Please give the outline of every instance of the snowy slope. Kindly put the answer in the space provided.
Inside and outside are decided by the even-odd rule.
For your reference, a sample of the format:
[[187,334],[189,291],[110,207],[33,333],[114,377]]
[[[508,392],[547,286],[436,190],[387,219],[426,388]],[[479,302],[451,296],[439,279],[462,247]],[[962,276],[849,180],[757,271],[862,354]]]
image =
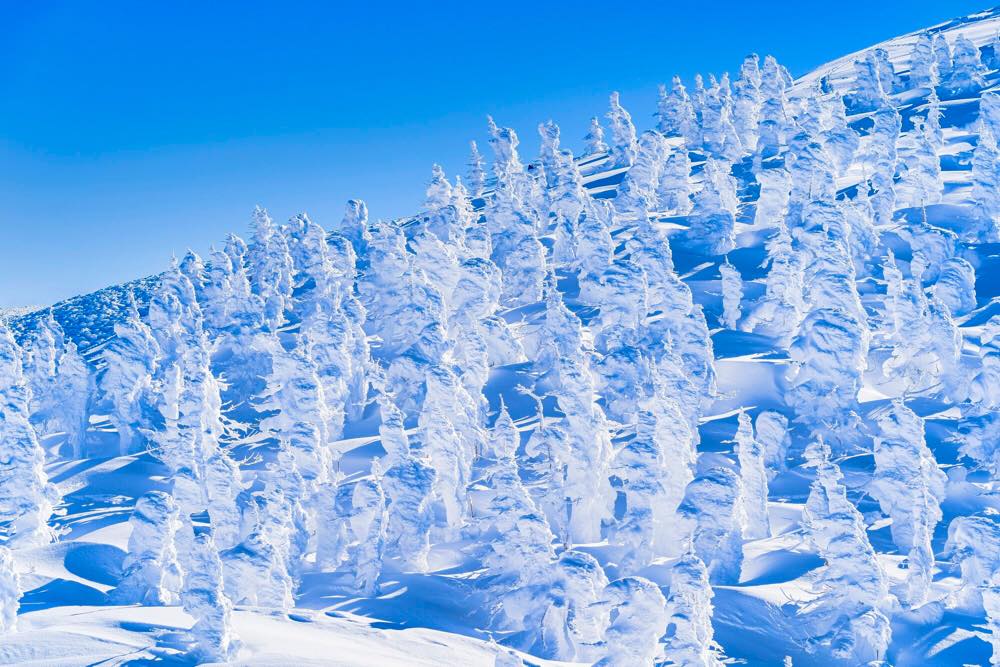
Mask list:
[[[848,309],[856,302],[865,322],[855,394],[848,399],[859,420],[843,424],[844,410],[809,417],[830,402],[833,391],[800,392],[802,369],[843,379],[849,353],[833,356],[841,367],[822,356],[834,333],[788,338],[763,329],[747,330],[750,316],[766,300],[771,269],[764,264],[777,231],[761,210],[775,203],[762,194],[761,181],[786,168],[801,176],[808,151],[793,147],[789,133],[776,154],[754,164],[752,150],[727,160],[734,181],[732,247],[711,247],[695,235],[704,211],[726,206],[703,194],[710,189],[712,148],[690,147],[693,211],[647,206],[652,225],[645,229],[642,206],[628,203],[639,189],[650,154],[640,152],[622,167],[619,137],[608,136],[609,150],[578,157],[575,163],[588,194],[617,208],[610,214],[614,274],[605,273],[596,292],[577,262],[557,258],[566,240],[555,223],[537,233],[559,288],[557,297],[544,284],[549,278],[505,257],[502,303],[491,326],[509,329],[527,354],[508,358],[492,337],[482,425],[498,441],[502,406],[518,432],[516,484],[497,471],[505,459],[499,454],[480,453],[471,466],[463,529],[439,524],[432,532],[426,569],[389,554],[380,565],[379,590],[371,595],[353,588],[360,546],[350,545],[354,564],[323,568],[310,555],[291,609],[237,603],[230,622],[241,643],[233,663],[343,665],[518,664],[490,640],[521,650],[526,665],[590,664],[615,643],[641,645],[643,620],[664,610],[693,619],[680,596],[684,552],[671,544],[641,558],[625,522],[643,500],[642,481],[659,471],[629,445],[640,441],[639,398],[626,356],[633,348],[615,348],[612,319],[640,312],[654,340],[679,351],[673,361],[689,375],[665,391],[691,387],[698,342],[675,343],[673,336],[700,316],[695,308],[679,325],[670,307],[648,312],[630,304],[636,275],[653,276],[651,264],[635,271],[636,256],[657,249],[639,246],[662,232],[672,248],[673,270],[704,310],[715,389],[674,396],[669,419],[674,443],[690,418],[697,430],[691,485],[677,481],[683,450],[659,456],[665,486],[673,484],[686,496],[678,515],[657,521],[669,526],[667,543],[692,540],[699,559],[731,556],[713,545],[732,540],[734,530],[743,562],[709,587],[690,584],[691,600],[708,590],[714,595],[711,621],[717,652],[702,633],[704,663],[680,651],[674,623],[656,627],[657,664],[711,664],[720,655],[754,665],[777,665],[788,655],[795,665],[861,664],[868,646],[885,665],[989,664],[1000,608],[990,606],[990,593],[1000,584],[989,548],[979,554],[976,545],[986,543],[963,519],[999,511],[994,415],[997,387],[975,382],[989,365],[990,317],[1000,314],[998,239],[974,235],[973,152],[980,143],[980,98],[996,88],[1000,71],[986,70],[986,87],[942,97],[942,144],[934,150],[942,172],[940,201],[925,206],[893,206],[887,217],[870,221],[874,234],[867,257],[847,262],[853,288],[823,294]],[[110,595],[121,582],[136,500],[151,491],[176,492],[177,466],[147,450],[125,454],[105,395],[92,389],[81,451],[75,454],[64,425],[39,424],[48,475],[60,498],[51,521],[59,541],[15,549],[22,591],[17,631],[0,636],[0,664],[196,664],[192,618],[177,605],[116,605]],[[420,235],[438,223],[449,199],[430,188],[428,212],[397,223],[425,278],[383,313],[368,308],[371,354],[388,377],[374,378],[367,407],[348,415],[328,454],[338,462],[328,488],[353,491],[380,477],[392,446],[378,399],[379,383],[391,388],[411,440],[427,449],[427,416],[421,410],[433,392],[424,388],[428,350],[440,341],[429,334],[407,348],[435,299],[420,286],[448,282],[448,254]],[[599,591],[589,609],[603,614],[599,646],[576,650],[576,661],[550,659],[565,650],[547,643],[538,629],[498,621],[495,581],[512,562],[527,572],[540,556],[529,553],[528,529],[551,526],[553,558],[568,548],[591,555],[609,579],[648,578],[668,599],[666,606],[631,579],[627,594]],[[600,380],[594,404],[605,421],[614,472],[573,502],[582,503],[608,492],[615,507],[592,539],[577,539],[586,527],[566,526],[544,517],[545,475],[528,449],[546,428],[576,425],[566,399],[569,368],[559,367],[550,349],[571,343],[588,352],[567,365],[588,366]],[[267,487],[279,459],[281,428],[292,430],[307,403],[279,392],[294,383],[274,371],[262,380],[252,358],[232,361],[221,330],[209,330],[216,345],[212,369],[221,381],[221,448],[239,464],[247,493]],[[53,316],[87,361],[103,374],[115,324],[128,321],[130,292],[155,333],[160,277],[147,278],[53,305]],[[908,604],[904,591],[919,551],[904,550],[898,535],[915,482],[902,492],[890,482],[914,480],[891,466],[914,456],[924,484],[920,517],[932,515],[937,484],[941,519],[928,528],[932,564],[918,603]],[[761,466],[769,472],[764,516],[752,514],[747,495],[728,496],[735,479],[753,485],[753,432],[739,429],[743,411],[753,419],[757,441],[764,442],[761,412],[774,411],[791,421],[787,453]],[[898,81],[888,104],[902,117],[895,145],[905,154],[917,140],[914,119],[926,118],[930,90],[908,84],[915,33],[881,44]],[[877,111],[849,105],[847,120],[861,138],[855,156],[836,175],[836,201],[858,203],[859,184],[874,176]],[[808,115],[796,106],[820,94],[857,94],[855,63],[871,50],[846,56],[799,79],[782,92],[800,123]],[[931,297],[957,304],[970,286],[962,283],[960,258],[973,268],[974,302],[948,307],[961,341],[955,367],[922,355],[948,335],[942,328],[923,336],[935,304],[907,319],[897,311]],[[546,154],[522,171],[511,168],[508,136],[496,132],[499,163],[507,165],[472,202],[490,227],[505,180],[525,188],[566,165]],[[315,287],[299,282],[286,315],[250,342],[276,359],[295,348],[312,321],[297,310]],[[981,58],[992,59],[1000,9],[933,26],[953,44],[960,35],[982,49]],[[501,482],[511,497],[524,484],[544,518],[527,526],[521,520],[532,513],[510,510],[519,517],[507,534],[500,519],[486,530],[468,516],[492,515]],[[358,293],[374,282],[377,294],[390,293],[389,244],[377,248],[370,239],[358,254]],[[558,594],[571,599],[564,580],[525,587],[529,599],[502,597],[500,606],[534,619],[534,601]],[[9,318],[18,340],[30,348],[34,331],[45,326],[44,310]],[[803,270],[837,263],[814,246],[804,218],[795,251],[811,261]],[[445,357],[460,368],[476,368],[470,337],[452,335]],[[566,186],[559,178],[517,196],[555,209],[569,205],[550,194]],[[580,318],[579,338],[553,326],[553,298]],[[446,389],[433,397],[455,431],[460,407]],[[836,533],[857,552],[835,562],[823,535]],[[197,513],[191,526],[196,533],[217,532],[215,522]],[[733,523],[734,516],[767,523],[763,536]],[[734,285],[725,276],[739,276],[741,315],[731,313]],[[813,448],[820,434],[833,443],[832,462]],[[334,226],[332,231],[350,235],[361,215]],[[643,606],[630,626],[624,598]],[[622,649],[613,665],[643,664]],[[198,294],[207,319],[213,303],[210,295]],[[675,154],[681,138],[668,136],[666,154]],[[919,260],[926,264],[923,284],[913,279]],[[150,422],[165,433],[169,419]],[[460,285],[452,299],[474,290]]]

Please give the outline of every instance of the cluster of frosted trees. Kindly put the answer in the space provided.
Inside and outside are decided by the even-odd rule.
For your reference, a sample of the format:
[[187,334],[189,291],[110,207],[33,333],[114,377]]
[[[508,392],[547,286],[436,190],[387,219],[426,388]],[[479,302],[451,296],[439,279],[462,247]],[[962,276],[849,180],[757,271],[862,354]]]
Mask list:
[[[969,224],[957,234],[928,224],[926,209],[943,200],[941,98],[977,94],[990,67],[969,40],[920,35],[907,72],[896,72],[885,51],[874,49],[856,63],[853,87],[842,97],[824,81],[793,96],[790,74],[772,58],[747,57],[736,79],[698,76],[690,93],[678,78],[661,88],[655,129],[640,133],[615,93],[603,124],[593,118],[586,140],[587,168],[623,171],[614,199],[594,199],[554,122],[540,124],[541,156],[529,165],[520,160],[518,134],[489,120],[492,173],[473,142],[467,184],[434,167],[423,212],[404,222],[372,221],[363,202],[349,201],[344,219],[329,232],[302,214],[279,226],[258,208],[249,245],[234,235],[205,261],[191,252],[162,275],[143,315],[133,302],[93,373],[50,315],[21,350],[6,330],[0,331],[0,434],[10,461],[0,481],[8,549],[0,550],[3,626],[12,626],[17,598],[16,549],[53,540],[48,521],[57,497],[44,475],[41,439],[64,433],[68,456],[84,457],[89,414],[108,414],[123,455],[150,451],[166,467],[165,483],[137,500],[123,576],[111,597],[121,604],[180,605],[194,618],[193,637],[206,660],[227,660],[239,647],[229,618],[234,604],[289,610],[306,573],[331,572],[338,587],[361,596],[376,596],[384,567],[429,572],[435,545],[457,545],[484,566],[475,586],[510,645],[549,657],[611,666],[720,664],[712,629],[712,585],[739,583],[745,542],[771,537],[767,487],[793,460],[813,472],[801,523],[807,542],[825,562],[812,579],[818,594],[803,612],[801,645],[851,665],[882,659],[890,642],[890,614],[929,602],[935,563],[933,536],[947,484],[926,442],[924,422],[903,399],[928,392],[961,406],[964,455],[996,475],[1000,470],[1000,319],[985,324],[970,374],[956,320],[975,308],[975,273],[961,244],[998,238],[1000,95],[982,94]],[[790,358],[782,410],[738,411],[730,456],[698,457],[699,422],[717,397],[711,324],[767,337]],[[963,589],[953,602],[985,613],[993,631],[1000,623],[999,525],[991,514],[952,522],[948,541],[961,564]],[[866,490],[891,522],[891,539],[908,564],[904,581],[890,586],[837,464],[840,456],[861,450],[873,452],[876,470]],[[721,305],[707,314],[674,269],[672,247],[714,260]],[[740,270],[727,255],[738,246],[738,218],[767,240],[762,294],[749,300]],[[345,429],[376,416],[382,452],[365,471],[340,466]],[[502,396],[486,391],[492,369],[526,363],[531,371],[500,394],[538,408],[513,418]],[[858,394],[869,371],[898,399],[862,420]],[[925,88],[904,128],[893,94]],[[900,261],[883,236],[889,228],[909,250]],[[658,221],[666,216],[684,223],[669,239]],[[906,209],[922,211],[901,230],[892,225]],[[864,303],[857,287],[863,279],[880,287]],[[516,664],[516,656],[502,651],[497,664]]]

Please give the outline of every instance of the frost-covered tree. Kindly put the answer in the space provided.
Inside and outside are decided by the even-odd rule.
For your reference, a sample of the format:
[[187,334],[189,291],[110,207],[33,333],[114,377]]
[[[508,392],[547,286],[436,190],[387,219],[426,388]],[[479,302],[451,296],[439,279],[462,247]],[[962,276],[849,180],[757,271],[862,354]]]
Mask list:
[[659,97],[657,115],[657,129],[666,137],[682,137],[692,145],[701,145],[700,131],[691,100],[679,76],[673,76],[669,92],[663,84],[659,88]]
[[381,413],[380,438],[383,447],[386,451],[385,468],[381,481],[387,504],[385,544],[386,553],[398,555],[405,565],[424,572],[427,567],[427,556],[430,549],[429,532],[433,521],[431,502],[436,480],[436,473],[433,467],[412,449],[404,428],[403,415],[388,396],[380,394],[378,399]]
[[4,464],[0,470],[0,514],[3,518],[2,532],[6,536],[8,545],[14,547],[32,547],[47,544],[53,540],[53,531],[47,524],[53,510],[53,503],[59,498],[56,488],[50,483],[44,470],[45,453],[29,420],[28,404],[30,393],[22,370],[21,351],[8,329],[0,322],[0,418],[0,450]]
[[764,462],[765,470],[769,479],[773,479],[778,473],[785,470],[787,466],[786,458],[790,443],[790,437],[788,431],[788,421],[785,416],[775,411],[767,410],[759,413],[755,420],[756,439],[763,449]]
[[656,195],[659,209],[675,215],[683,215],[689,213],[692,206],[691,195],[693,190],[691,180],[691,164],[686,145],[682,143],[671,150],[660,170],[660,179],[657,186]]
[[858,134],[848,123],[844,101],[843,97],[833,94],[825,103],[826,110],[828,117],[828,124],[823,130],[821,136],[826,153],[832,158],[836,166],[836,174],[841,175],[845,174],[850,167],[860,144],[860,138]]
[[150,427],[143,408],[151,401],[148,392],[152,390],[152,378],[155,371],[159,352],[157,343],[147,325],[141,320],[134,299],[130,293],[126,320],[114,324],[115,336],[104,351],[105,369],[100,379],[99,387],[111,405],[110,418],[118,433],[119,441],[119,452],[123,455],[134,452],[142,440],[141,429]]
[[956,39],[953,46],[951,67],[946,77],[943,77],[942,85],[952,96],[961,96],[975,93],[985,87],[984,73],[986,69],[982,63],[978,47],[964,35],[959,35]]
[[611,163],[617,167],[631,167],[635,160],[638,147],[637,142],[637,133],[630,114],[621,106],[618,92],[612,92],[609,101],[609,110],[606,115],[611,133],[610,150]]
[[648,210],[658,210],[657,195],[661,169],[664,159],[665,145],[663,137],[658,132],[646,131],[641,136],[638,142],[634,161],[618,189],[615,201],[616,210],[624,214],[629,213],[633,215]]
[[656,584],[641,577],[627,577],[611,582],[604,590],[602,604],[610,610],[611,621],[604,633],[606,655],[595,663],[595,667],[629,667],[652,664],[660,651],[660,639],[667,622],[666,600]]
[[803,511],[803,525],[809,540],[826,564],[817,582],[822,592],[813,605],[813,649],[824,647],[835,657],[853,664],[864,664],[883,657],[890,642],[891,628],[884,610],[890,606],[886,580],[868,538],[862,516],[848,498],[839,466],[831,460],[829,447],[819,439],[810,444],[806,452],[807,463],[816,468],[816,475]]
[[685,240],[691,247],[712,254],[725,254],[735,247],[735,216],[737,207],[736,186],[735,179],[731,176],[729,164],[710,157],[704,165],[701,189],[694,194],[694,206],[690,226],[685,235]]
[[994,315],[983,325],[979,340],[979,370],[972,382],[969,391],[969,397],[972,403],[987,408],[997,408],[1000,404],[1000,315]]
[[248,251],[249,278],[253,294],[259,298],[262,304],[264,322],[270,330],[275,330],[285,322],[286,312],[292,309],[292,294],[294,286],[294,263],[285,237],[279,228],[275,226],[267,212],[258,207],[254,212],[253,231],[253,242]]
[[474,140],[470,142],[470,155],[468,165],[468,171],[469,193],[474,198],[481,197],[485,188],[486,178],[486,173],[484,165],[484,160],[478,148],[477,144]]
[[938,278],[932,289],[933,296],[949,309],[951,315],[958,317],[967,314],[976,307],[976,293],[975,288],[976,278],[975,269],[968,261],[960,257],[951,257],[940,265]]
[[684,499],[678,511],[685,519],[689,528],[694,551],[705,564],[713,583],[734,583],[738,581],[743,561],[742,540],[743,529],[746,524],[746,512],[742,501],[743,495],[742,482],[739,476],[728,468],[716,466],[700,474],[688,485]]
[[[982,613],[988,598],[997,594],[991,588],[995,587],[1000,568],[997,556],[1000,551],[1000,515],[994,510],[988,509],[982,512],[968,516],[955,517],[949,524],[945,553],[950,554],[959,565],[961,576],[961,587],[951,595],[953,605],[969,613]],[[994,609],[989,620],[993,634],[997,634],[1000,617]]]
[[556,572],[550,594],[552,601],[543,618],[543,644],[556,650],[551,652],[563,659],[589,662],[601,656],[605,614],[600,604],[605,588],[609,582],[599,562],[590,554],[580,551],[569,549],[561,554],[555,564]]
[[952,55],[951,48],[943,33],[937,32],[934,36],[932,42],[932,47],[939,77],[943,79],[950,75],[952,68]]
[[88,411],[93,382],[88,366],[79,353],[75,344],[66,340],[65,334],[50,309],[45,318],[41,318],[26,347],[24,359],[24,375],[31,390],[29,404],[31,408],[31,418],[41,436],[60,432],[65,433],[66,442],[70,445],[73,458],[81,458],[83,454],[89,415]]
[[888,95],[892,93],[891,88],[886,89],[884,78],[880,69],[879,55],[873,50],[868,50],[861,58],[854,61],[855,83],[851,98],[853,107],[858,111],[867,111],[882,108],[888,104]]
[[17,629],[17,617],[22,593],[20,578],[16,569],[13,552],[5,546],[0,546],[0,635],[6,634]]
[[194,537],[185,564],[184,581],[180,596],[183,610],[195,620],[190,631],[195,653],[206,662],[229,661],[235,657],[239,647],[239,641],[232,627],[231,616],[232,604],[223,591],[222,565],[210,533],[203,533]]
[[926,446],[923,420],[898,399],[876,417],[878,432],[874,439],[875,472],[868,492],[878,501],[883,512],[891,517],[890,529],[894,542],[902,553],[908,554],[909,565],[905,595],[900,596],[910,605],[918,605],[925,600],[935,559],[929,544],[936,525],[942,518],[941,504],[945,495],[946,475],[939,469],[933,454]]
[[130,520],[131,533],[129,537],[127,554],[122,565],[122,579],[111,595],[115,604],[169,605],[177,602],[182,580],[173,538],[181,526],[177,507],[172,496],[161,491],[151,491],[138,499]]
[[751,152],[756,146],[761,101],[761,90],[762,77],[757,54],[751,54],[744,59],[740,69],[739,76],[732,86],[732,122],[742,145]]
[[735,330],[741,317],[741,304],[743,293],[743,283],[740,271],[727,260],[720,267],[720,271],[723,305],[722,321],[725,327]]
[[937,61],[934,54],[933,39],[929,32],[922,32],[918,36],[910,55],[910,68],[909,79],[910,87],[917,88],[935,88],[940,80]]
[[692,551],[688,551],[671,566],[669,588],[666,604],[668,614],[667,625],[673,627],[673,633],[665,640],[663,651],[667,661],[662,664],[695,667],[716,667],[721,664],[714,644],[712,623],[713,607],[712,603],[713,593],[704,563]]
[[766,159],[777,155],[784,143],[790,120],[788,111],[786,94],[787,82],[783,74],[783,67],[771,56],[766,56],[762,70],[760,87],[761,105],[759,114],[757,150],[757,160]]
[[765,282],[765,295],[758,302],[752,312],[744,319],[743,328],[749,331],[759,331],[776,337],[782,346],[786,346],[802,320],[805,310],[803,295],[804,283],[802,260],[793,248],[791,236],[785,224],[780,224],[777,233],[766,241],[768,272]]
[[219,553],[223,569],[226,596],[235,604],[243,604],[287,611],[294,606],[293,593],[293,583],[286,566],[281,549],[270,542],[259,524],[236,545]]
[[1000,234],[1000,175],[1000,151],[997,146],[997,139],[1000,134],[1000,113],[988,113],[992,108],[1000,109],[1000,96],[996,93],[987,93],[982,96],[979,129],[979,138],[973,153],[972,164],[972,201],[979,219],[979,225],[972,232],[972,237],[986,241],[995,240]]
[[897,169],[899,180],[895,188],[897,203],[900,207],[921,207],[940,202],[943,186],[941,178],[940,162],[924,123],[918,120],[914,124],[913,131],[905,135],[900,142]]
[[742,503],[746,519],[743,529],[744,538],[750,540],[770,537],[770,526],[767,503],[768,493],[768,480],[765,464],[766,451],[763,444],[756,439],[750,416],[744,411],[740,411],[738,419],[738,427],[735,438],[736,451],[738,459],[742,492]]
[[761,227],[778,226],[783,222],[787,211],[791,186],[788,171],[782,167],[778,168],[759,169],[756,174],[756,179],[760,187],[758,199],[755,206],[754,224]]
[[588,131],[584,138],[584,155],[588,156],[608,152],[609,148],[605,140],[605,135],[599,119],[597,116],[591,118]]

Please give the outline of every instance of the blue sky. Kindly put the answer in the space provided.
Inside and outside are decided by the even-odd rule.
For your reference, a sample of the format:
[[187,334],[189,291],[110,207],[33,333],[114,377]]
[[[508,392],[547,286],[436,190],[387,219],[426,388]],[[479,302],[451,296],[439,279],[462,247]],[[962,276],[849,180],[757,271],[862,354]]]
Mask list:
[[340,218],[346,198],[364,197],[374,217],[401,216],[419,207],[432,162],[440,162],[449,174],[464,170],[468,139],[478,139],[486,152],[485,115],[519,130],[525,156],[535,155],[537,122],[551,118],[561,125],[565,144],[576,149],[591,115],[603,114],[608,92],[618,90],[640,127],[649,127],[657,84],[678,73],[735,71],[747,52],[772,53],[797,76],[826,61],[890,37],[984,8],[983,3],[932,0],[826,3],[747,2],[397,3],[117,2],[0,2],[0,306],[43,304],[158,271],[189,246],[202,253],[231,230],[246,235],[251,209],[260,202],[280,221],[302,210],[327,227]]

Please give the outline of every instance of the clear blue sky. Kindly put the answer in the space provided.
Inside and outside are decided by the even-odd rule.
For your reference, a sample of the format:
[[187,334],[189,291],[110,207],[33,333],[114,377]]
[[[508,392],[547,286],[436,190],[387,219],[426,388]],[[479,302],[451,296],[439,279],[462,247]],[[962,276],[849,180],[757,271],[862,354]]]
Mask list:
[[163,269],[172,255],[191,247],[202,253],[232,230],[245,235],[252,206],[260,202],[280,221],[302,210],[327,227],[341,216],[345,199],[364,197],[374,217],[393,217],[417,210],[432,162],[442,163],[449,175],[464,168],[469,138],[485,143],[485,115],[519,130],[526,157],[535,155],[537,122],[551,118],[561,125],[565,143],[576,148],[590,116],[604,112],[607,94],[616,88],[641,127],[648,127],[657,84],[678,73],[733,71],[747,52],[772,53],[797,76],[836,57],[890,37],[985,8],[977,2],[924,0],[831,3],[745,2],[493,2],[375,3],[293,2],[0,1],[0,306],[44,304]]

